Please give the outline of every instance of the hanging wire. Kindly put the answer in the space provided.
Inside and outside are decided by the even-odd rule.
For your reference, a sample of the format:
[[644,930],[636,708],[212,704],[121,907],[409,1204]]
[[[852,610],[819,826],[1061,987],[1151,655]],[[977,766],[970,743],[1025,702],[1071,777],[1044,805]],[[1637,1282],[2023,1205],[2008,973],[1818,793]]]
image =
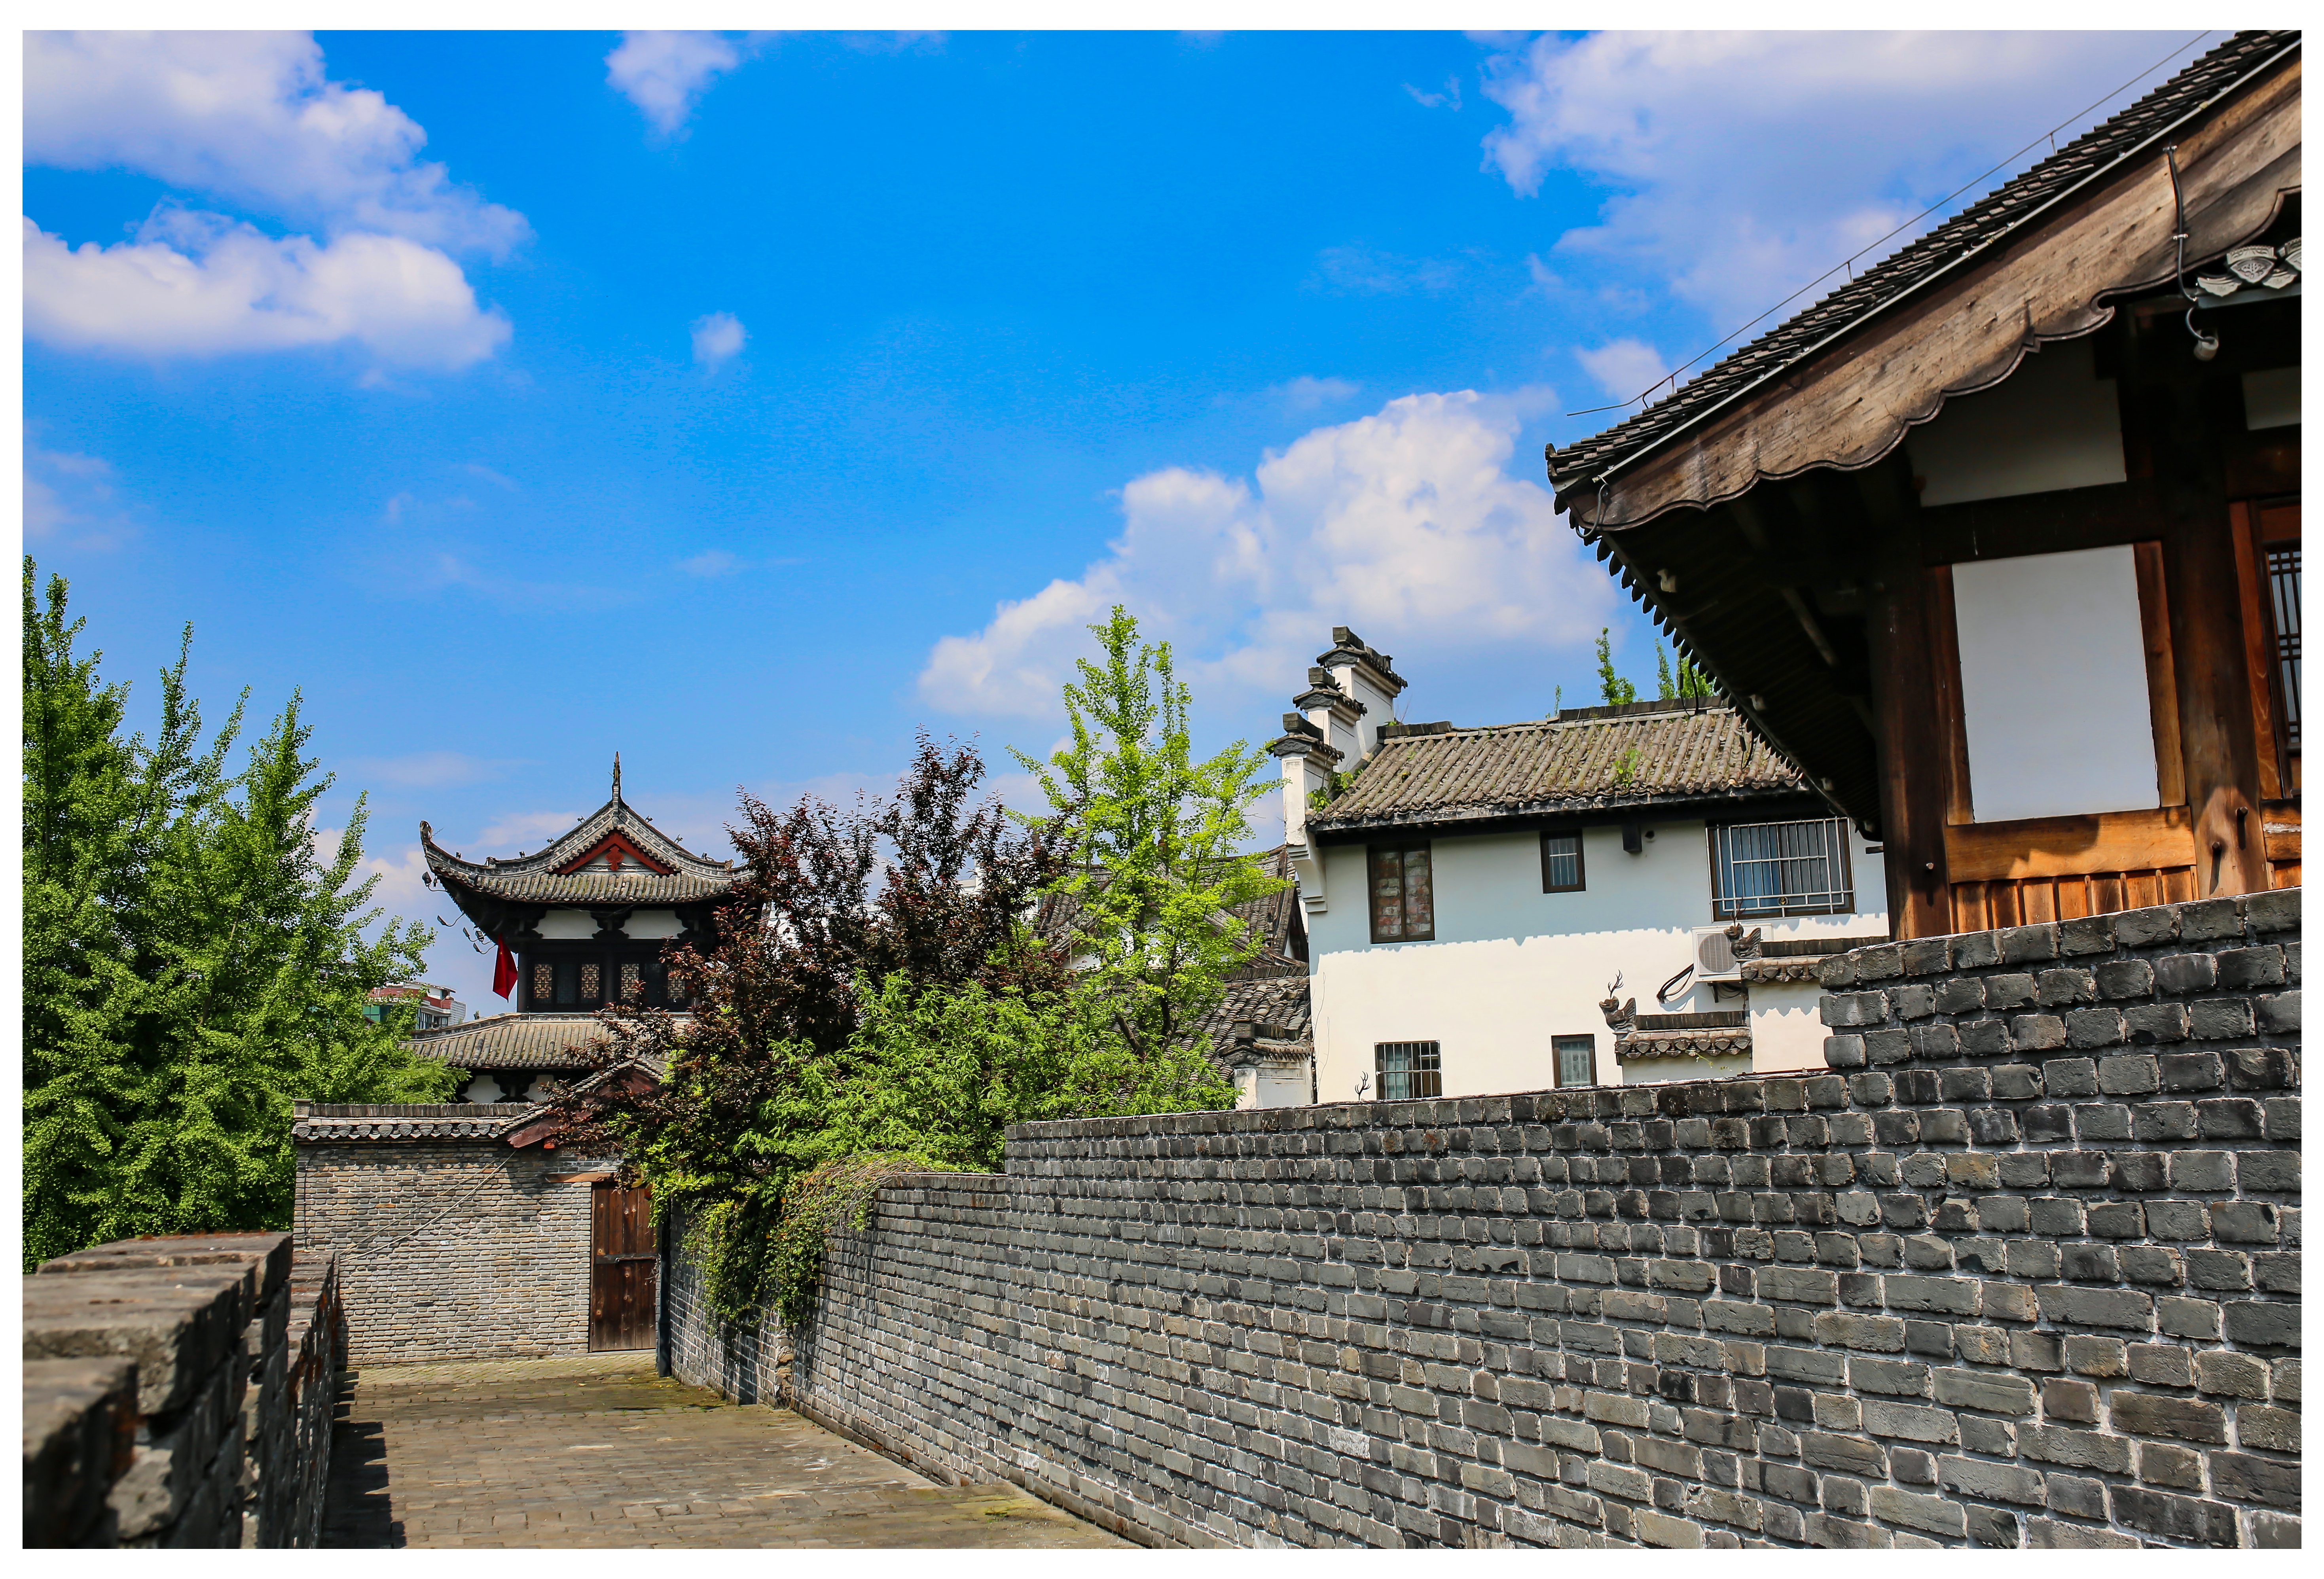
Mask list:
[[1717,341],[1636,396],[1609,405],[1566,412],[1568,418],[1615,410],[1643,401],[1665,382],[1671,382],[1674,392],[1677,374],[1694,365],[1825,281],[1832,272],[1845,272],[1853,283],[1852,263],[1940,210],[2035,147],[2046,136],[2055,152],[2057,132],[2078,121],[2166,65],[2214,32],[2206,29],[2179,45],[2157,61],[2015,151],[1865,247],[1818,276],[1744,325]]

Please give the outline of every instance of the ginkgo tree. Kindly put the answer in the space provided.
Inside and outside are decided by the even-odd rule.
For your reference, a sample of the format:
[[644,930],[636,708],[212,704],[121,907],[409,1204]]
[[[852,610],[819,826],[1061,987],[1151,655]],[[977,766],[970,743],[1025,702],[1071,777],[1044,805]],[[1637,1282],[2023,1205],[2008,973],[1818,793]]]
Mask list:
[[311,733],[295,694],[238,772],[228,768],[248,693],[206,744],[198,704],[185,691],[189,626],[175,666],[161,673],[159,727],[152,739],[124,730],[130,687],[101,680],[98,655],[75,652],[83,621],[68,619],[66,582],[52,575],[42,602],[30,558],[23,571],[23,1253],[26,1265],[96,1243],[138,1235],[289,1227],[293,1197],[291,1101],[424,1101],[447,1098],[461,1073],[401,1051],[413,1009],[378,1023],[365,1017],[369,989],[418,970],[431,934],[420,924],[380,923],[370,877],[358,882],[366,812],[360,797],[335,843],[318,833],[315,805],[332,783],[304,753]]

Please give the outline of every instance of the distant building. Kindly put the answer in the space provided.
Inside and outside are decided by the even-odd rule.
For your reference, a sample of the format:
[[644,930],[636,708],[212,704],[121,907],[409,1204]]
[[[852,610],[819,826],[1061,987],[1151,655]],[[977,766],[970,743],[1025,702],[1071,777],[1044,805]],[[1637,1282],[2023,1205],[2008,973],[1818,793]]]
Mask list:
[[1479,728],[1393,722],[1388,708],[1406,685],[1387,657],[1340,627],[1269,749],[1284,762],[1286,833],[1313,961],[1303,1002],[1250,1014],[1251,1087],[1287,1090],[1289,1079],[1263,1080],[1259,1055],[1276,1051],[1256,1024],[1268,1016],[1313,1039],[1316,1097],[1325,1102],[1459,1096],[1822,1068],[1816,959],[1888,935],[1880,850],[1836,818],[1788,764],[1751,736],[1732,709],[1708,696],[1562,711],[1549,719]]
[[684,1010],[687,1004],[669,981],[661,955],[670,941],[713,941],[715,911],[741,875],[731,861],[714,861],[688,851],[622,800],[617,758],[609,802],[536,853],[473,861],[437,845],[427,822],[420,829],[429,875],[483,937],[508,949],[514,963],[513,1010],[416,1033],[406,1044],[412,1051],[471,1071],[460,1099],[478,1103],[545,1100],[592,1060],[589,1047],[602,1036],[595,1014],[611,1004]]
[[384,1021],[391,1007],[409,1000],[419,999],[414,1031],[429,1031],[462,1024],[468,1016],[467,1007],[454,997],[451,988],[421,982],[392,983],[372,990],[364,1012],[365,1017],[378,1024]]

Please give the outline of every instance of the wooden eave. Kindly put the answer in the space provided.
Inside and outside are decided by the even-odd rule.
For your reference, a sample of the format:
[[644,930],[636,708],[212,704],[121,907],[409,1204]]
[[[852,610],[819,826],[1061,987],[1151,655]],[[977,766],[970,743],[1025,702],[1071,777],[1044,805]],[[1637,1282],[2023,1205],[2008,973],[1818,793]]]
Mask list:
[[[2035,500],[1921,512],[1902,440],[1951,397],[1997,385],[2043,344],[2129,325],[2121,305],[2172,285],[2176,262],[2167,142],[2176,142],[2188,214],[2187,273],[2267,231],[2300,188],[2300,62],[2296,41],[2265,66],[2144,140],[2136,152],[2043,206],[1960,268],[1928,278],[1783,372],[1612,463],[1601,502],[1597,474],[1551,468],[1561,507],[1678,651],[1710,676],[1754,731],[1867,834],[1882,837],[1883,785],[1873,711],[1869,623],[1888,570],[1888,544],[1906,528],[1943,529],[1936,517],[1974,510],[2006,517]],[[2038,497],[2044,511],[2151,513],[2136,483]]]
[[[2301,181],[2301,61],[2296,40],[2263,68],[2179,118],[2163,122],[2105,167],[2042,198],[1960,257],[1885,298],[1875,295],[1859,316],[1638,445],[1607,457],[1591,444],[1547,460],[1559,507],[1589,533],[1628,531],[1683,506],[1702,509],[1738,497],[1762,481],[1799,476],[1812,468],[1863,469],[1892,453],[1911,427],[1933,419],[1949,397],[1984,390],[2003,381],[2039,344],[2089,335],[2113,318],[2110,299],[2168,285],[2179,261],[2168,147],[2175,147],[2189,232],[2184,258],[2189,266],[2217,256],[2264,231]],[[1691,404],[1684,390],[1666,403]]]

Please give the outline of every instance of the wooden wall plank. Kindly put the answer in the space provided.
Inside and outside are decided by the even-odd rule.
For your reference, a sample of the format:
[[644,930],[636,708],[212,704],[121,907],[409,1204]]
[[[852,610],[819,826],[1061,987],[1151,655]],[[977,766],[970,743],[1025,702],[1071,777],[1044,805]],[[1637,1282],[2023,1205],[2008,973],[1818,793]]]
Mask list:
[[2272,691],[2271,620],[2265,603],[2267,594],[2264,558],[2259,542],[2255,512],[2248,502],[2236,501],[2227,506],[2249,687],[2249,701],[2257,758],[2259,796],[2273,800],[2283,794],[2275,745],[2277,739]]
[[2144,651],[2160,803],[2166,808],[2187,804],[2184,757],[2178,715],[2178,689],[2172,647],[2163,544],[2158,539],[2133,545]]

